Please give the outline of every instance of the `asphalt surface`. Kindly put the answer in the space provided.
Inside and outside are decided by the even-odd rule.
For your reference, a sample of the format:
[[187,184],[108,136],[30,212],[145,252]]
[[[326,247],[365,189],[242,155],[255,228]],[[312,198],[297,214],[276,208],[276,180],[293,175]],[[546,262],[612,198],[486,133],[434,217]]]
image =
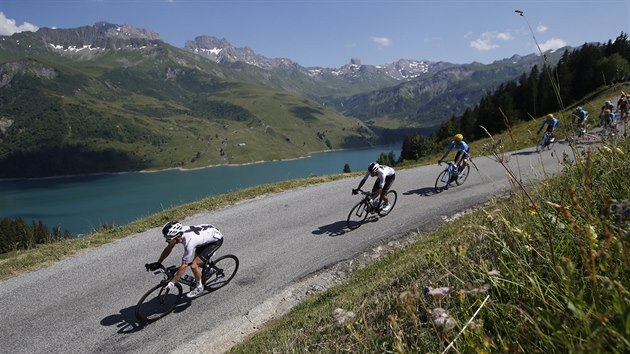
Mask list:
[[[350,259],[373,246],[399,237],[410,230],[431,230],[441,222],[441,218],[485,201],[490,196],[505,192],[510,188],[505,167],[487,157],[473,159],[479,170],[473,168],[466,184],[435,194],[433,187],[438,174],[444,167],[434,165],[399,171],[392,188],[398,192],[398,201],[389,216],[373,219],[352,232],[346,228],[346,216],[361,197],[350,194],[358,184],[359,178],[350,178],[257,198],[215,211],[196,215],[182,221],[186,224],[212,223],[225,234],[224,244],[217,255],[232,253],[240,258],[240,269],[232,282],[223,288],[190,301],[185,298],[175,311],[157,322],[144,326],[137,324],[134,318],[134,308],[138,299],[159,280],[145,271],[143,264],[156,260],[165,244],[157,228],[119,240],[61,261],[47,268],[0,282],[1,315],[0,332],[1,351],[7,353],[57,353],[62,352],[85,353],[158,353],[175,352],[204,333],[219,329],[231,320],[244,316],[252,309],[306,276],[344,260]],[[526,184],[562,170],[563,151],[572,154],[566,143],[557,143],[553,150],[538,154],[531,148],[506,155],[510,169]],[[179,264],[183,247],[177,246],[164,265]],[[370,187],[375,180],[370,178],[365,187]]]

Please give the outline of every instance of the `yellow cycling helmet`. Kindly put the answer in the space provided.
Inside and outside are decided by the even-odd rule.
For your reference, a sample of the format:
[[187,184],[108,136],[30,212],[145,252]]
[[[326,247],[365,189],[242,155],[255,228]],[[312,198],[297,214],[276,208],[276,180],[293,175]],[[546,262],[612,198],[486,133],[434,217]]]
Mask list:
[[553,114],[549,113],[551,114],[547,114],[546,118],[548,119],[552,119],[554,117]]
[[462,141],[463,139],[463,135],[461,134],[457,134],[454,136],[454,140],[457,142]]
[[604,111],[605,114],[610,114],[611,112],[611,110],[607,109],[605,110]]

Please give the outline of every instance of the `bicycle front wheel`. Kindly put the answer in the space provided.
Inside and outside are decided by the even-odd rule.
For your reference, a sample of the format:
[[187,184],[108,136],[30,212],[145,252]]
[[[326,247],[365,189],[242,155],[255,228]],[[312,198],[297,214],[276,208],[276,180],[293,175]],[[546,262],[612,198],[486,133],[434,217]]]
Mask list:
[[540,142],[538,143],[536,148],[536,152],[540,152],[545,148],[546,142],[546,133],[542,138]]
[[135,316],[138,321],[142,323],[151,323],[167,315],[174,310],[182,296],[182,287],[180,283],[176,283],[174,288],[169,289],[165,288],[163,284],[159,284],[151,289],[141,297],[135,308]]
[[350,230],[353,230],[361,226],[366,219],[369,213],[367,204],[363,200],[356,205],[352,208],[347,218],[347,225]]
[[213,261],[211,261],[210,265],[203,269],[202,277],[205,289],[211,292],[219,289],[228,284],[233,278],[237,272],[239,267],[239,259],[234,255],[225,255]]
[[450,180],[450,174],[447,169],[444,169],[438,176],[435,183],[435,192],[439,194],[442,190],[446,189]]
[[388,203],[390,204],[390,208],[386,211],[382,211],[382,210],[378,212],[379,216],[383,217],[389,214],[393,209],[396,203],[397,199],[397,192],[393,190],[389,190],[391,191],[388,191],[386,195],[387,195]]
[[456,184],[458,185],[462,185],[467,179],[470,172],[470,165],[466,165],[462,171],[458,176],[456,180]]

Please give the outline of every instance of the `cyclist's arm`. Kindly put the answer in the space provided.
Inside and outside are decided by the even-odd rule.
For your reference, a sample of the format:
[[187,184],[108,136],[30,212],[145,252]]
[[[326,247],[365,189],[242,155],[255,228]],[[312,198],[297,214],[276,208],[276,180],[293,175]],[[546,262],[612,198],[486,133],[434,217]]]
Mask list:
[[439,159],[441,161],[445,159],[443,158],[447,158],[446,157],[452,150],[455,145],[456,144],[451,143],[449,146],[448,150],[445,152],[443,156]]
[[359,184],[357,189],[361,189],[362,187],[365,183],[367,179],[370,175],[369,173],[366,173],[363,177]]
[[167,241],[167,245],[162,252],[159,258],[158,263],[162,263],[170,254],[172,250],[176,244],[176,242],[174,239],[172,240]]
[[174,275],[172,279],[170,280],[172,283],[176,283],[184,274],[189,265],[188,263],[184,262],[183,262],[177,271]]

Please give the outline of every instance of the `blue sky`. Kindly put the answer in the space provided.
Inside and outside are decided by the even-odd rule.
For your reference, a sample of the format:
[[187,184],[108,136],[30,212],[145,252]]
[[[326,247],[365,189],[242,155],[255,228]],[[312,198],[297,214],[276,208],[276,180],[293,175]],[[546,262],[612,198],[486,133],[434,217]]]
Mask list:
[[[73,28],[92,24],[102,20],[116,24],[127,24],[157,32],[163,40],[177,47],[183,47],[186,41],[201,35],[209,35],[226,39],[236,47],[249,47],[259,54],[273,58],[288,58],[306,67],[317,66],[337,68],[357,57],[364,64],[379,65],[406,59],[445,61],[462,64],[475,61],[486,63],[516,55],[538,53],[537,44],[544,50],[566,46],[578,46],[587,42],[604,42],[615,39],[621,32],[629,33],[630,11],[629,0],[478,0],[337,0],[120,0],[0,0],[0,36],[26,30],[35,30],[40,27]],[[524,11],[524,17],[515,13],[516,8]]]

